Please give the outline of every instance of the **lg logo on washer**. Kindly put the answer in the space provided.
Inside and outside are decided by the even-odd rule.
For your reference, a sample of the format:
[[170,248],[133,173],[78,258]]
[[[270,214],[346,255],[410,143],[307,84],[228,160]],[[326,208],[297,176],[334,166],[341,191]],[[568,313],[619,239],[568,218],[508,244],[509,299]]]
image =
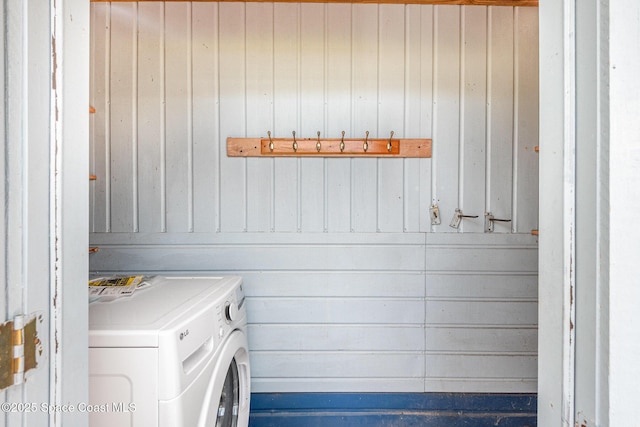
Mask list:
[[187,328],[186,330],[182,332],[179,334],[179,338],[181,341],[186,337],[189,335],[189,331]]

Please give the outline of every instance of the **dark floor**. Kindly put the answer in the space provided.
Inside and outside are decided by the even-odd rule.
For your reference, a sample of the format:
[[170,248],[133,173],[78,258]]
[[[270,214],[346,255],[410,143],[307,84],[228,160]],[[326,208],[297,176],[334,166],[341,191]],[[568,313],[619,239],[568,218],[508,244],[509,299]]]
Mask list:
[[327,426],[398,427],[413,426],[436,427],[533,427],[537,425],[536,418],[537,400],[535,394],[486,394],[464,393],[253,393],[251,399],[250,427],[303,427]]

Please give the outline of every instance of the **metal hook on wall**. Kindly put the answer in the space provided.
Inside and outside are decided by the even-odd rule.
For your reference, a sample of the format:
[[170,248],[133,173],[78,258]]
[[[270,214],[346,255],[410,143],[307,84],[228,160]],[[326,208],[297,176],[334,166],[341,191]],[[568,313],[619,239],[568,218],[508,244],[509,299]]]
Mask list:
[[321,132],[319,130],[317,133],[317,141],[316,146],[317,152],[319,152],[321,151],[321,147],[320,136]]
[[298,146],[297,142],[296,141],[296,132],[294,131],[292,131],[293,139],[293,148],[294,152],[297,152]]
[[391,131],[390,134],[389,140],[387,146],[388,153],[389,152],[391,152],[392,148],[392,140],[394,133],[394,131]]
[[485,215],[485,232],[493,232],[494,230],[494,222],[511,222],[511,219],[502,219],[494,218],[493,214],[490,212],[486,212]]
[[344,139],[345,131],[342,131],[342,136],[340,146],[340,151],[343,152],[344,152],[345,146]]
[[366,131],[365,136],[364,145],[363,143],[363,148],[364,152],[367,152],[368,148],[368,141],[369,131]]
[[454,215],[450,224],[450,227],[457,229],[459,228],[462,219],[465,218],[478,218],[478,215],[464,215],[461,209],[457,208],[456,207]]
[[273,152],[274,148],[274,144],[271,137],[271,131],[269,131],[267,132],[269,139],[269,146],[270,152]]

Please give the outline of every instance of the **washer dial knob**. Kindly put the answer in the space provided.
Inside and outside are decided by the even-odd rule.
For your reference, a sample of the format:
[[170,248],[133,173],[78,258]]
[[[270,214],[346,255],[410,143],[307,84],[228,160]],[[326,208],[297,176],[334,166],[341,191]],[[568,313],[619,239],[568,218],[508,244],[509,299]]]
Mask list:
[[237,317],[238,312],[238,308],[236,304],[232,302],[227,302],[225,305],[225,317],[227,322],[229,322],[234,321]]

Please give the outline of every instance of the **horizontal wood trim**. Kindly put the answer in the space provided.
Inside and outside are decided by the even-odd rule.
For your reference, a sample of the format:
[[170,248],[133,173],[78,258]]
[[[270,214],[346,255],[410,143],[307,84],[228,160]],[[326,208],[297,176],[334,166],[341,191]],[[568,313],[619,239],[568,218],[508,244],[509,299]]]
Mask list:
[[432,150],[432,139],[382,139],[378,138],[366,139],[326,139],[303,138],[299,139],[285,138],[238,138],[228,137],[227,142],[227,156],[232,157],[276,157],[280,156],[297,157],[395,157],[431,158]]
[[[367,4],[410,4],[453,5],[471,5],[494,6],[513,6],[538,7],[538,0],[400,0],[329,0],[279,0],[279,2],[302,3],[344,3]],[[233,2],[238,0],[170,0],[173,1],[211,2]],[[92,2],[129,2],[132,0],[89,0]],[[265,0],[246,0],[243,2],[268,2]],[[156,0],[137,0],[138,2],[147,1],[158,1]]]

